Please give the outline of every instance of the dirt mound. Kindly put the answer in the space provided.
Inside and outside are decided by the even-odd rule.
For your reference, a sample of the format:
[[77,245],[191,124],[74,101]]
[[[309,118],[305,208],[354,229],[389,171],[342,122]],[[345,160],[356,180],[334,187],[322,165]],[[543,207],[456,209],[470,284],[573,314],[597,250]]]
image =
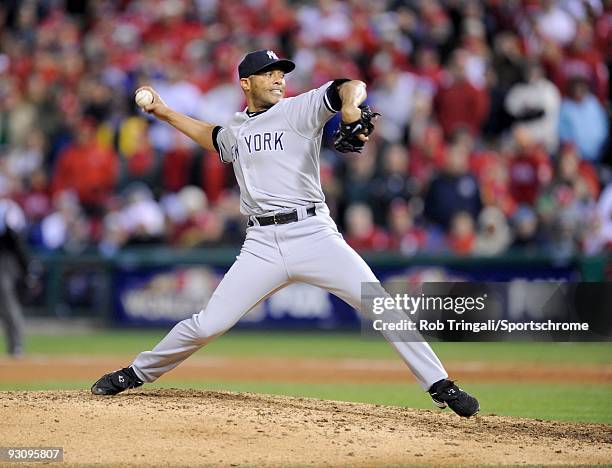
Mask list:
[[70,464],[149,465],[362,465],[375,466],[395,464],[591,464],[612,462],[612,426],[541,421],[485,415],[465,420],[451,413],[384,406],[244,393],[172,390],[134,390],[115,397],[96,397],[84,391],[0,392],[0,414],[4,446],[60,446],[64,448],[64,462]]

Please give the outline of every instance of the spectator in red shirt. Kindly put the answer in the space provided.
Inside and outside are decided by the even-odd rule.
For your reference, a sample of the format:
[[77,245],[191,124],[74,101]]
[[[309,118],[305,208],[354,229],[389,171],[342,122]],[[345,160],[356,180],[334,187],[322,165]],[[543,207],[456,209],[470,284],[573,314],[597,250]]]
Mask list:
[[489,107],[489,98],[486,90],[478,90],[468,80],[466,74],[466,63],[467,57],[465,51],[456,50],[447,69],[447,75],[440,86],[434,100],[434,106],[435,112],[446,136],[450,136],[458,127],[467,127],[472,135],[477,135],[487,115]]
[[471,214],[467,212],[462,211],[455,214],[451,220],[449,234],[447,240],[451,252],[458,255],[468,255],[473,252],[476,241],[476,234],[474,226],[474,221]]
[[70,189],[74,189],[84,207],[89,210],[94,212],[103,206],[105,202],[112,194],[116,184],[118,175],[118,159],[116,154],[110,149],[104,147],[97,142],[95,132],[96,127],[94,121],[90,119],[84,119],[79,126],[76,133],[76,140],[62,151],[58,157],[52,181],[52,190],[54,194]]
[[367,205],[362,203],[357,203],[349,206],[345,214],[346,234],[346,240],[349,245],[357,250],[386,250],[389,246],[390,242],[388,234],[382,229],[376,226],[373,221],[373,216],[371,208]]
[[553,69],[553,79],[555,83],[562,91],[567,96],[570,92],[570,82],[573,77],[578,76],[584,77],[587,81],[592,92],[599,100],[604,105],[608,96],[608,85],[609,77],[602,54],[594,46],[593,27],[587,21],[579,23],[576,35],[566,50],[564,55],[555,65]]
[[37,224],[47,215],[51,212],[52,206],[52,202],[49,191],[48,177],[45,171],[41,167],[33,172],[29,180],[29,185],[25,191],[23,191],[17,199],[20,205],[23,209],[24,213],[31,224]]
[[509,182],[510,192],[516,204],[524,203],[530,205],[534,203],[539,191],[541,187],[545,186],[551,180],[552,170],[548,154],[539,146],[533,143],[527,130],[523,127],[518,126],[513,133],[516,145],[516,151],[509,163]]
[[417,186],[417,192],[422,193],[428,185],[437,170],[444,168],[447,150],[442,131],[440,126],[432,123],[423,129],[423,131],[413,136],[410,147],[409,174],[415,179]]
[[432,47],[423,46],[416,51],[415,58],[415,65],[413,71],[416,74],[427,81],[431,86],[434,91],[437,88],[443,80],[444,72],[440,64],[439,55],[436,49]]
[[401,199],[397,199],[392,202],[389,212],[390,242],[390,248],[399,251],[405,255],[411,255],[419,251],[424,248],[427,242],[427,233],[422,228],[415,226],[414,219],[411,209],[408,203]]
[[482,165],[482,169],[478,175],[482,201],[484,206],[494,206],[502,210],[506,215],[510,216],[515,211],[517,204],[510,194],[509,181],[509,176],[507,162],[500,154],[494,153],[486,153],[479,156],[487,162]]
[[164,154],[162,165],[162,177],[164,189],[175,192],[179,190],[189,183],[193,167],[194,151],[185,145],[181,145]]

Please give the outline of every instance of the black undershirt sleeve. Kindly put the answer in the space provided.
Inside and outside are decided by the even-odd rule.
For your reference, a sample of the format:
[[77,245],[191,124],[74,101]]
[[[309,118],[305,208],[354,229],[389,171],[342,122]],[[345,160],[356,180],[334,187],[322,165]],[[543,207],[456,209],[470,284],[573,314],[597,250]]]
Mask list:
[[329,110],[333,112],[338,112],[341,110],[342,104],[338,90],[338,87],[342,84],[352,80],[344,78],[340,78],[333,81],[327,89],[326,94],[326,104]]
[[217,141],[217,136],[219,132],[222,128],[221,126],[215,126],[212,132],[212,140],[215,150],[219,153],[220,153],[219,148]]

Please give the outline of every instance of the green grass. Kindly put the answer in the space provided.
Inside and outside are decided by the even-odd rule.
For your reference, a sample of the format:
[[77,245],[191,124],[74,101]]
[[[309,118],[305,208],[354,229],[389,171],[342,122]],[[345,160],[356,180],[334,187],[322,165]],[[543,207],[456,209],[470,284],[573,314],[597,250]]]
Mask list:
[[[469,384],[468,389],[479,397],[481,405],[481,413],[543,419],[612,424],[612,407],[609,403],[612,385],[557,384],[531,384]],[[402,406],[416,408],[435,409],[429,398],[416,384],[348,384],[344,383],[314,384],[279,382],[259,382],[187,381],[163,379],[159,382],[146,388],[188,388],[277,394],[335,400]],[[14,384],[0,383],[0,390],[88,389],[92,382],[78,381],[47,381],[45,382]]]
[[[392,348],[382,340],[366,339],[355,333],[299,333],[278,331],[273,333],[249,332],[231,332],[213,342],[202,352],[214,356],[268,356],[299,357],[395,359],[396,355]],[[432,345],[443,361],[519,362],[540,363],[612,364],[612,343],[538,343],[516,342],[512,343],[436,343]],[[106,355],[110,354],[133,355],[143,350],[150,349],[163,337],[166,331],[103,331],[78,335],[60,336],[34,335],[27,338],[26,348],[28,353],[55,355]],[[0,340],[0,347],[5,345]]]

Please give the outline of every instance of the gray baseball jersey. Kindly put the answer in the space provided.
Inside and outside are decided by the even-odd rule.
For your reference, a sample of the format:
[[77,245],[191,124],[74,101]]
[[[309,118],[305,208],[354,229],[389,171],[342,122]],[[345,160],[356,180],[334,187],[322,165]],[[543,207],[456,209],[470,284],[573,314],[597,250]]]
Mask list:
[[[191,317],[178,323],[153,350],[140,353],[131,366],[139,378],[150,383],[178,365],[193,353],[229,329],[250,310],[275,292],[294,282],[303,282],[328,290],[361,312],[361,285],[365,282],[376,284],[378,280],[363,259],[346,243],[329,214],[319,180],[319,156],[323,125],[341,107],[336,84],[345,80],[338,80],[299,96],[282,100],[266,111],[250,115],[246,112],[237,113],[225,127],[216,127],[213,132],[213,140],[222,160],[233,165],[241,193],[241,211],[249,216],[296,209],[298,222],[262,226],[256,222],[248,228],[245,241],[235,262],[219,284],[205,308]],[[447,377],[447,372],[426,342],[405,340],[390,331],[382,333],[397,351],[425,391],[434,383]],[[314,206],[316,215],[308,216],[307,207]]]
[[216,146],[223,162],[232,163],[241,194],[241,213],[248,215],[259,215],[277,210],[290,209],[324,202],[324,195],[321,188],[319,158],[323,126],[340,109],[333,106],[339,98],[334,93],[336,85],[344,79],[335,82],[329,82],[319,88],[297,96],[284,99],[267,110],[250,116],[246,111],[236,113],[223,129],[218,127],[214,133]]

